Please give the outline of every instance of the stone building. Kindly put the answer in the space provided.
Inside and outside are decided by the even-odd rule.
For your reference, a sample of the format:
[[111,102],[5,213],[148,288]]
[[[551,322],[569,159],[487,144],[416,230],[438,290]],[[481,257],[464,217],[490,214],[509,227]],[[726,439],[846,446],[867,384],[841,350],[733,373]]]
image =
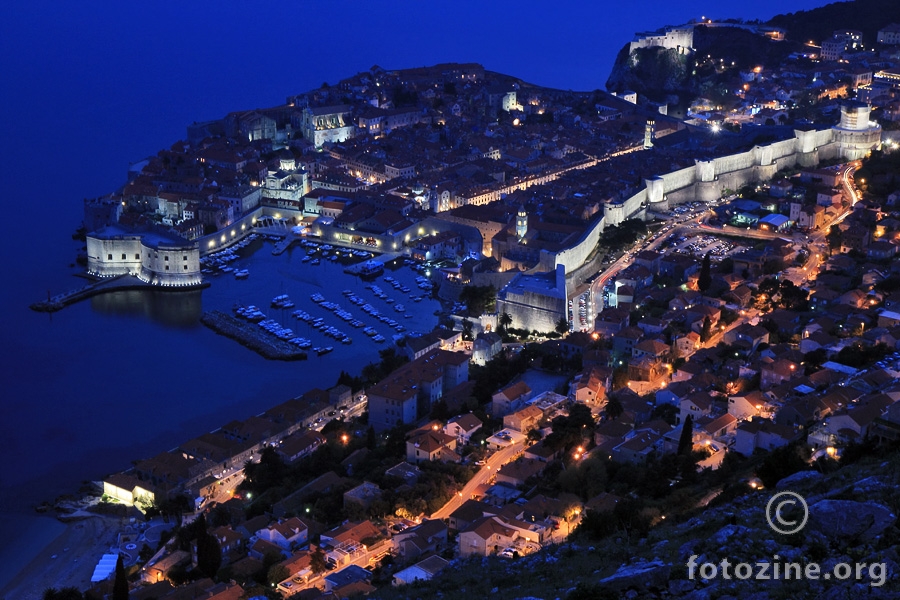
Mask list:
[[346,105],[312,108],[308,107],[303,110],[298,126],[305,138],[317,148],[322,147],[326,142],[339,143],[354,137],[356,128],[351,119],[351,107]]
[[112,226],[87,235],[88,272],[93,275],[108,277],[123,275],[133,275],[146,282],[163,286],[189,286],[201,284],[199,244],[176,237],[154,232],[129,232],[121,228]]
[[497,294],[497,310],[499,314],[508,313],[513,319],[512,326],[516,328],[546,332],[554,331],[558,322],[566,317],[567,303],[564,265],[557,265],[555,272],[528,274],[519,274]]

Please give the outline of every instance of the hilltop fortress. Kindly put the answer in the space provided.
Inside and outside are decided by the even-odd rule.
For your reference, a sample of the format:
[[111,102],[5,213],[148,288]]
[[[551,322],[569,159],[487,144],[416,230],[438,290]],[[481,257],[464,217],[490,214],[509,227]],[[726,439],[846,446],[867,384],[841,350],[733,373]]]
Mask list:
[[629,51],[632,52],[640,48],[658,47],[675,50],[680,54],[686,54],[690,53],[693,47],[693,36],[694,30],[693,25],[681,25],[683,26],[668,27],[652,32],[647,32],[637,33],[630,44]]

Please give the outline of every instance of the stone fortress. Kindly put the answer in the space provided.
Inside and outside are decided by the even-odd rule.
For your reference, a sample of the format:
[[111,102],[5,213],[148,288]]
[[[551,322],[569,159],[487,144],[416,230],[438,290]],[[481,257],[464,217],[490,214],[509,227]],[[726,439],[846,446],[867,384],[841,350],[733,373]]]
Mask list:
[[652,32],[645,32],[637,33],[630,44],[629,51],[632,52],[640,48],[662,47],[663,48],[676,50],[678,54],[689,54],[693,47],[693,36],[694,30],[693,25],[684,25],[675,27],[668,27]]
[[110,226],[87,236],[88,273],[101,277],[131,275],[153,285],[172,287],[194,286],[202,283],[199,244],[158,233],[132,233],[115,226]]

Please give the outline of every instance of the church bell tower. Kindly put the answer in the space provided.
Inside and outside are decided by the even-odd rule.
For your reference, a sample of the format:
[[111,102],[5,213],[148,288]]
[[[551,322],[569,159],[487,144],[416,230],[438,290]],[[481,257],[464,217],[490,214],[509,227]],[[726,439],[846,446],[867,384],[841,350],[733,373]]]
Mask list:
[[516,218],[516,234],[519,241],[521,241],[526,237],[528,226],[528,216],[523,205],[520,205]]

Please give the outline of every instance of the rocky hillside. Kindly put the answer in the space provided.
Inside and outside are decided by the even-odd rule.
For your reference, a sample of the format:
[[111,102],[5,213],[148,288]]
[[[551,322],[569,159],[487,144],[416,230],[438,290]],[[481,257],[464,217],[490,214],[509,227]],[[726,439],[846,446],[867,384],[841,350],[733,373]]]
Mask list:
[[[707,506],[659,522],[646,536],[636,539],[617,533],[602,539],[591,539],[584,534],[573,536],[573,541],[517,560],[490,558],[457,560],[437,578],[427,583],[377,592],[376,598],[531,598],[576,600],[614,598],[752,598],[756,600],[787,598],[900,598],[900,553],[897,546],[900,534],[895,515],[900,511],[900,450],[880,451],[832,472],[821,462],[818,469],[799,472],[781,480],[774,490],[754,490],[735,481],[724,486],[725,491]],[[687,563],[693,555],[696,563],[746,562],[753,565],[765,561],[819,563],[822,573],[830,573],[836,563],[883,563],[886,568],[871,573],[885,585],[870,586],[869,571],[864,569],[863,580],[775,581],[737,580],[690,578]],[[781,489],[800,493],[809,505],[809,522],[801,532],[788,536],[775,533],[768,527],[764,510],[769,499]]]
[[680,56],[675,50],[660,48],[642,48],[630,53],[628,44],[618,54],[606,86],[611,93],[632,90],[655,101],[665,101],[670,104],[677,104],[673,97],[684,103],[700,96],[725,102],[731,98],[726,84],[737,77],[740,70],[762,65],[775,65],[799,47],[793,43],[777,42],[745,30],[729,27],[710,27],[696,26],[694,34],[694,54]]

